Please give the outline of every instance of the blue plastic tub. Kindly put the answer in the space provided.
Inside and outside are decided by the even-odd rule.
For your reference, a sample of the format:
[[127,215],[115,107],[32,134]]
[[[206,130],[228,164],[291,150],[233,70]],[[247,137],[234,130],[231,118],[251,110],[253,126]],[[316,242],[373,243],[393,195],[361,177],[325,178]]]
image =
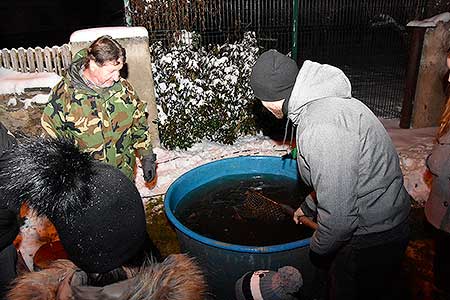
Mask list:
[[188,253],[196,258],[205,272],[210,290],[216,299],[225,300],[234,299],[234,284],[245,272],[261,269],[269,269],[276,270],[280,267],[287,265],[295,266],[301,271],[304,281],[303,292],[310,295],[316,271],[309,260],[308,255],[310,238],[279,245],[263,247],[253,247],[226,243],[205,237],[187,228],[175,217],[174,212],[177,206],[187,193],[209,182],[224,176],[244,174],[262,174],[281,175],[292,178],[298,179],[297,162],[289,159],[283,160],[279,157],[265,156],[244,156],[215,161],[195,168],[180,176],[169,188],[165,197],[165,212],[170,222],[174,225],[182,252]]

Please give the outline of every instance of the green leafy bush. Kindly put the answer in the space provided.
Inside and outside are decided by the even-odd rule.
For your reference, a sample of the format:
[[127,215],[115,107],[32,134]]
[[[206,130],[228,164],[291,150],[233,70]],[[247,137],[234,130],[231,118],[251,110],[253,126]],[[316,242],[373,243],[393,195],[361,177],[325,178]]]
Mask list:
[[150,47],[153,57],[152,69],[155,83],[155,91],[158,110],[158,123],[161,141],[164,146],[170,149],[187,149],[195,143],[204,139],[231,145],[239,136],[256,133],[255,123],[252,111],[254,97],[249,84],[249,79],[251,68],[257,59],[258,49],[255,34],[251,32],[247,32],[242,40],[236,43],[201,47],[194,43],[181,42],[176,45],[165,47],[159,41]]

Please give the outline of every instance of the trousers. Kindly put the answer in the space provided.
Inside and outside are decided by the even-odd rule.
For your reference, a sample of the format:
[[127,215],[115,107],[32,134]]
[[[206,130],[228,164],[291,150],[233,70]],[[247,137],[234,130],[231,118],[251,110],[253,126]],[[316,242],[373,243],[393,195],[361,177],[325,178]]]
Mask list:
[[354,237],[338,250],[332,258],[328,258],[327,269],[328,267],[327,290],[326,300],[385,300],[398,299],[401,288],[400,276],[402,263],[409,240],[409,223],[407,220],[393,229],[385,232],[364,235]]

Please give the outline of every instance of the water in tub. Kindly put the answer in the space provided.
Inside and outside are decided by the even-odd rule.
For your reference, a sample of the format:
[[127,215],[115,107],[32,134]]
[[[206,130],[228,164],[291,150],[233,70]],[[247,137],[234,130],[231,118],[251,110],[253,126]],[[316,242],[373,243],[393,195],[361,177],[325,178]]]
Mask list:
[[304,226],[295,224],[291,217],[273,219],[269,222],[255,218],[250,218],[240,212],[239,207],[245,202],[247,190],[256,190],[266,196],[280,203],[286,204],[296,209],[301,203],[309,192],[308,187],[297,180],[284,176],[269,174],[260,174],[256,175],[248,174],[221,177],[197,188],[188,193],[179,203],[174,212],[178,220],[189,229],[203,236],[219,241],[237,245],[256,246],[267,246],[283,244],[307,238],[312,235],[312,230]]

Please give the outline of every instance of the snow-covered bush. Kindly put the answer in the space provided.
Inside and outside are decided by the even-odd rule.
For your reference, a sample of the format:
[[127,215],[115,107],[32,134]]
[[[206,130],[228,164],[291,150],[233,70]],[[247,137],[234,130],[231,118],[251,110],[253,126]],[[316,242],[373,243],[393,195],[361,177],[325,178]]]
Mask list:
[[153,57],[152,71],[154,78],[160,136],[162,144],[169,149],[186,149],[203,139],[226,144],[232,144],[238,136],[256,132],[255,123],[251,109],[253,96],[249,83],[249,75],[257,57],[258,49],[255,34],[251,32],[246,32],[242,40],[233,44],[227,44],[204,47],[198,46],[194,43],[188,44],[182,43],[166,48],[159,41],[150,47]]

